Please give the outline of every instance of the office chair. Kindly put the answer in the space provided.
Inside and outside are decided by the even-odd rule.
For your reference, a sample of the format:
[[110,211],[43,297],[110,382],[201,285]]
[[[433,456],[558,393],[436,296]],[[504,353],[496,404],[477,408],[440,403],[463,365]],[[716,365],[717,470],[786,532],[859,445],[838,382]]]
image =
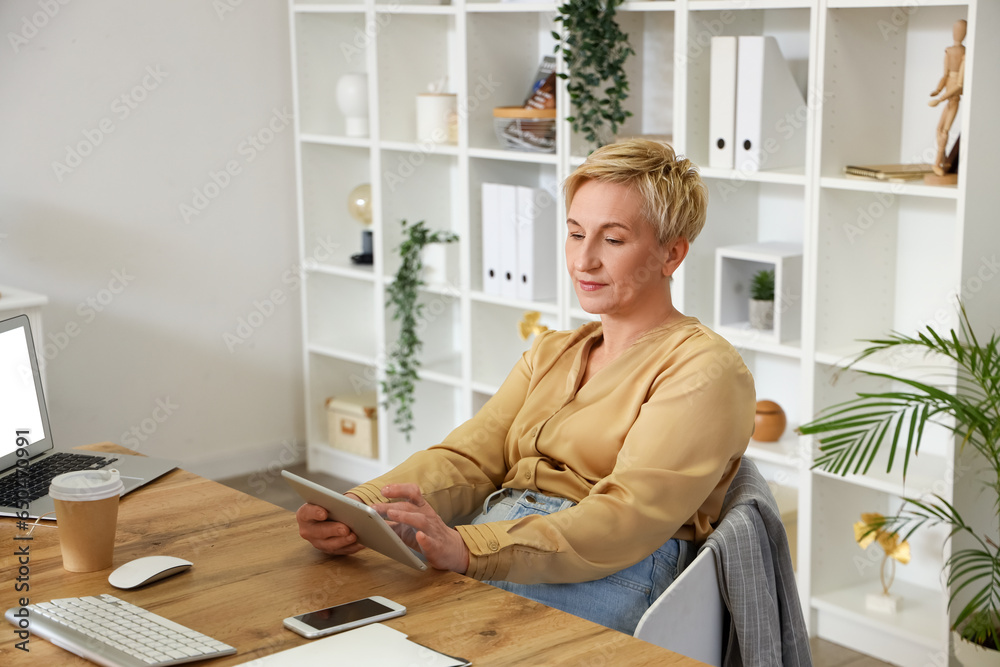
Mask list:
[[812,667],[806,627],[798,596],[787,540],[774,496],[753,461],[745,458],[726,495],[718,524],[694,560],[641,617],[635,633],[638,638],[718,667],[724,664],[751,667]]
[[695,558],[648,609],[639,621],[634,636],[648,642],[717,667],[722,667],[726,607],[720,593],[715,554],[711,549],[702,549]]

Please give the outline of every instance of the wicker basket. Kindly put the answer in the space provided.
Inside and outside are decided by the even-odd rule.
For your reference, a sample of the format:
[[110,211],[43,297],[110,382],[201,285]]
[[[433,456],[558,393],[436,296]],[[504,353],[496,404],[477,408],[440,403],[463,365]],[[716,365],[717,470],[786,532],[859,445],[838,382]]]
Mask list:
[[500,144],[507,149],[537,152],[556,152],[556,109],[534,109],[518,107],[496,107],[493,112],[495,133]]

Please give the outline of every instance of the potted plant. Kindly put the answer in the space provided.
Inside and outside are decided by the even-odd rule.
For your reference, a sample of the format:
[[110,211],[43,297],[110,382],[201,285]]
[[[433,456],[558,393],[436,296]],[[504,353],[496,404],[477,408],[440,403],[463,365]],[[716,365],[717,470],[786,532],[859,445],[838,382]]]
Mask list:
[[755,273],[752,279],[750,288],[751,296],[749,304],[749,320],[752,328],[760,330],[769,330],[774,328],[774,306],[775,270],[760,270]]
[[561,51],[569,73],[559,73],[560,78],[568,80],[567,90],[574,109],[574,115],[567,117],[575,132],[582,132],[587,141],[599,147],[612,141],[620,126],[632,113],[623,107],[628,95],[628,82],[624,67],[629,56],[636,54],[615,19],[616,9],[624,0],[567,0],[559,9],[555,21],[563,24],[565,37],[557,32],[552,33],[557,42],[556,52]]
[[[982,344],[976,337],[964,308],[960,308],[960,328],[943,336],[930,327],[915,337],[894,333],[885,339],[865,341],[871,343],[852,364],[881,352],[903,348],[941,355],[957,364],[959,382],[952,392],[924,382],[887,373],[859,371],[903,385],[906,389],[861,393],[855,398],[822,411],[815,420],[798,428],[800,433],[819,436],[819,454],[813,466],[839,474],[867,473],[883,443],[889,443],[888,471],[901,451],[904,477],[912,455],[917,457],[926,423],[940,424],[961,438],[961,447],[973,447],[984,460],[983,468],[976,471],[987,491],[994,496],[991,530],[1000,528],[1000,433],[1000,337],[995,333]],[[1000,665],[1000,549],[996,535],[965,522],[959,510],[938,494],[927,498],[906,498],[901,513],[878,522],[893,531],[907,529],[904,540],[922,526],[943,525],[950,529],[947,540],[962,534],[964,543],[956,546],[945,564],[949,594],[948,606],[954,613],[957,595],[965,590],[970,599],[956,613],[954,624],[956,651],[974,652],[972,647],[961,646],[963,640],[982,647],[983,664]]]
[[450,232],[429,230],[423,221],[410,225],[403,219],[401,223],[404,238],[398,249],[401,261],[394,280],[387,286],[387,305],[393,308],[393,319],[400,322],[399,338],[388,353],[385,375],[385,380],[381,383],[386,407],[395,407],[394,423],[408,441],[413,428],[413,416],[414,392],[420,361],[416,356],[423,346],[416,329],[424,307],[419,301],[419,288],[424,286],[422,252],[429,244],[457,242],[458,236]]

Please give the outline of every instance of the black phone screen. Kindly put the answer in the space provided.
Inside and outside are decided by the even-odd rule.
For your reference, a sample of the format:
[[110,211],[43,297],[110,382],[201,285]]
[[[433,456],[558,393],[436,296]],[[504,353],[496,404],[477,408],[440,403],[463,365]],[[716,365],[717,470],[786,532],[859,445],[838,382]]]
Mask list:
[[300,615],[295,617],[304,623],[321,630],[327,629],[390,612],[393,609],[367,598]]

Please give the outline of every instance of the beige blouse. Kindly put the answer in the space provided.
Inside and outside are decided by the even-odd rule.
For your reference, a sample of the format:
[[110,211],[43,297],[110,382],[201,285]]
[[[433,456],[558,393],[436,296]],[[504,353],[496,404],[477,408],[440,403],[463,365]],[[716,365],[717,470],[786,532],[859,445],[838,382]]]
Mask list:
[[484,524],[456,526],[470,551],[469,577],[533,583],[581,582],[600,578],[640,562],[671,537],[701,542],[710,532],[754,427],[755,394],[752,376],[732,345],[690,316],[650,331],[580,387],[580,379],[592,346],[603,337],[598,321],[567,332],[547,332],[539,335],[500,388],[474,417],[454,430],[442,443],[411,456],[392,471],[352,490],[368,504],[388,501],[379,491],[387,483],[415,482],[442,519],[451,523],[476,515],[488,495],[501,487],[531,489],[579,503],[562,512]]

